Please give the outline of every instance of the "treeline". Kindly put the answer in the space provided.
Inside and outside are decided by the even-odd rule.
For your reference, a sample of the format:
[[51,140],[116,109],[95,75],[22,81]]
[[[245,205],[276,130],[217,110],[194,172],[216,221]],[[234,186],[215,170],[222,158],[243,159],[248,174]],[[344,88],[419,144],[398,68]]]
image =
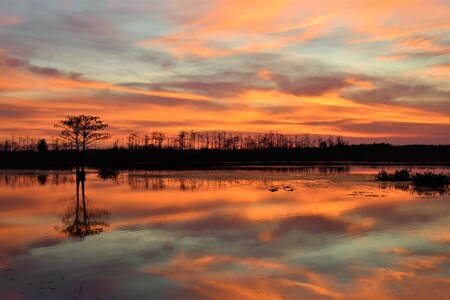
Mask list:
[[196,131],[192,130],[188,131],[183,130],[176,136],[169,136],[162,132],[153,132],[150,134],[138,134],[134,133],[129,135],[126,140],[122,139],[116,139],[113,148],[118,149],[138,150],[147,149],[164,149],[197,150],[209,149],[222,150],[236,150],[240,149],[251,150],[277,149],[310,148],[323,148],[339,146],[344,146],[350,144],[341,136],[329,136],[326,138],[319,136],[312,136],[309,134],[281,134],[277,132],[273,132],[252,134],[247,134],[235,132],[219,131]]
[[70,150],[74,147],[58,136],[51,137],[49,142],[46,138],[38,138],[27,136],[14,136],[14,135],[9,138],[0,139],[0,151],[15,152],[23,151],[30,152],[34,152],[38,151],[41,152],[49,150],[54,150],[56,151],[61,150]]
[[[204,150],[208,149],[217,150],[250,150],[283,149],[326,148],[345,146],[350,144],[341,136],[333,136],[323,137],[319,135],[313,136],[309,134],[282,134],[274,132],[251,134],[223,131],[206,131],[182,130],[175,136],[170,136],[162,132],[157,131],[146,134],[139,134],[135,133],[129,134],[127,138],[117,139],[113,141],[112,149],[119,150],[160,150],[164,149],[185,150]],[[50,150],[56,151],[63,150],[72,150],[75,146],[58,136],[52,137],[48,140],[40,138],[20,137],[13,137],[0,140],[0,151],[38,151],[40,152]]]
[[[176,150],[163,148],[162,150],[123,150],[105,149],[89,150],[83,153],[85,166],[102,169],[120,170],[141,169],[157,170],[166,169],[213,169],[228,168],[238,166],[277,166],[316,165],[327,164],[340,165],[349,163],[374,164],[446,165],[450,165],[450,145],[445,146],[421,145],[393,146],[388,144],[365,144],[338,147],[314,148],[298,148],[288,149],[278,148],[259,150],[217,150],[213,149],[195,150]],[[70,169],[77,165],[80,156],[78,152],[72,151],[0,151],[0,168],[7,168]]]

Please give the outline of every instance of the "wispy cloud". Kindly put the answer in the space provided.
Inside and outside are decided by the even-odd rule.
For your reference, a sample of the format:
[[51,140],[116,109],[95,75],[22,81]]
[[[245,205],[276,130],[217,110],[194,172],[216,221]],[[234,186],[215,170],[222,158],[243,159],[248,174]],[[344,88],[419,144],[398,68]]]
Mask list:
[[10,27],[15,26],[23,22],[23,21],[20,17],[16,16],[8,15],[0,15],[0,26],[5,26]]

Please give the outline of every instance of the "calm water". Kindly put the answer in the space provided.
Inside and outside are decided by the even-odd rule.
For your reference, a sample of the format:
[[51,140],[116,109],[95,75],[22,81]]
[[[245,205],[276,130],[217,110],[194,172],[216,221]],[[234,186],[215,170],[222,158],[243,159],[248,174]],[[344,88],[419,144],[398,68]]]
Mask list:
[[[84,182],[77,182],[75,174],[68,172],[44,171],[0,171],[0,299],[342,299],[450,299],[450,195],[432,191],[416,191],[406,184],[380,184],[373,179],[377,169],[367,167],[317,168],[260,169],[227,171],[146,172],[142,171],[123,172],[108,179],[101,179],[95,171],[89,171]],[[279,187],[277,192],[269,192],[272,187]]]

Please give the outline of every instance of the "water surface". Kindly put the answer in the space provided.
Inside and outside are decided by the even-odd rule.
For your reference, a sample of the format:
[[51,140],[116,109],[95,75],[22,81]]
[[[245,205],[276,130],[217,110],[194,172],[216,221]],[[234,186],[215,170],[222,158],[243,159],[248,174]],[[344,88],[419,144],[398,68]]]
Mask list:
[[[439,191],[416,191],[408,183],[384,184],[375,181],[374,176],[380,167],[299,167],[241,169],[224,171],[132,171],[102,179],[95,170],[88,171],[85,181],[78,181],[72,172],[50,171],[22,171],[12,170],[0,172],[0,299],[448,299],[450,282],[450,195]],[[276,187],[279,191],[269,192]]]

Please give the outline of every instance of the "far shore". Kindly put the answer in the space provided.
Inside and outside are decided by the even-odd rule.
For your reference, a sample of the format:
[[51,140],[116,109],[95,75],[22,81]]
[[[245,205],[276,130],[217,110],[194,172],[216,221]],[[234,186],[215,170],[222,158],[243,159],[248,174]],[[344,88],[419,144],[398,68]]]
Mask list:
[[81,164],[87,167],[121,170],[130,169],[149,169],[153,170],[164,169],[213,169],[247,167],[296,166],[327,165],[331,166],[342,165],[411,165],[438,166],[450,166],[450,146],[418,145],[397,146],[373,144],[375,145],[356,145],[328,148],[275,149],[257,150],[174,150],[170,149],[158,150],[88,150],[82,155],[74,151],[56,151],[34,152],[23,151],[19,152],[0,152],[0,169],[70,169]]

